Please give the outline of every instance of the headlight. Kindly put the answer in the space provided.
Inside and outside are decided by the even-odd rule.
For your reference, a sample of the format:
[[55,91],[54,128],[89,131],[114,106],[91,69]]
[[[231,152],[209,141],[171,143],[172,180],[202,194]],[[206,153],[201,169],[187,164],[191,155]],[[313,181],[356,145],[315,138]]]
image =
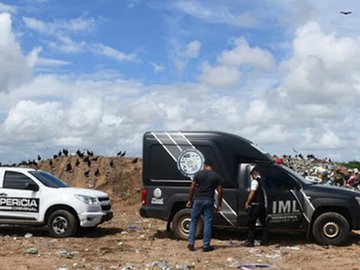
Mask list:
[[99,204],[99,200],[98,202],[97,198],[89,196],[76,194],[75,197],[79,200],[86,204],[91,205]]

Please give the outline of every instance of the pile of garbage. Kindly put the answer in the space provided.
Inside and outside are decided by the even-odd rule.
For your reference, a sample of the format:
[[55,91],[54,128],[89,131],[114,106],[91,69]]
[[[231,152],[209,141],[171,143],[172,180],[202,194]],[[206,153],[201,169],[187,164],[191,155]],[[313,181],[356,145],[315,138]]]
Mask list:
[[287,166],[314,183],[318,183],[330,185],[335,186],[342,186],[355,189],[360,189],[360,174],[357,168],[350,169],[332,161],[330,158],[325,158],[323,159],[315,157],[312,153],[306,156],[300,154],[293,157],[292,156],[284,155],[282,157],[276,156],[273,157],[275,161],[279,164],[283,164]]

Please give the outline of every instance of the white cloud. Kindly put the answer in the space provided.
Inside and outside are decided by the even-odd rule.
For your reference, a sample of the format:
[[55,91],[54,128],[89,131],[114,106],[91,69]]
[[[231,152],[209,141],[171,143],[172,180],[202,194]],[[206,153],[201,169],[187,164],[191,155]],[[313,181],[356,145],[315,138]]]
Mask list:
[[204,63],[202,66],[202,73],[199,78],[202,82],[210,86],[212,86],[222,88],[226,88],[234,86],[239,81],[240,77],[240,73],[238,69],[233,67],[225,66],[221,66],[211,67],[208,63]]
[[195,40],[193,41],[192,41],[186,45],[184,53],[184,56],[188,58],[195,58],[198,56],[201,46],[201,42],[199,40]]
[[239,38],[235,40],[235,48],[231,50],[222,52],[219,57],[218,62],[223,65],[231,65],[235,66],[246,65],[252,66],[257,68],[261,68],[265,70],[272,70],[275,66],[275,60],[272,54],[268,51],[262,49],[258,47],[253,48],[248,45],[247,41],[243,38]]
[[239,14],[235,14],[230,11],[226,6],[214,4],[212,7],[207,1],[205,5],[201,5],[199,2],[191,1],[174,1],[173,8],[186,14],[211,23],[226,24],[238,27],[250,27],[255,26],[256,22],[255,18],[246,12]]
[[6,13],[0,13],[0,79],[0,92],[4,91],[8,91],[10,86],[18,85],[25,81],[30,75],[31,69],[25,58],[22,54],[21,49],[18,43],[12,30],[12,25],[11,18],[10,14]]
[[283,63],[282,67],[285,73],[280,94],[291,101],[295,101],[299,104],[345,104],[353,103],[359,95],[355,89],[357,84],[358,71],[360,67],[360,47],[359,43],[360,37],[348,38],[338,37],[332,33],[324,33],[316,22],[310,22],[297,30],[293,45],[294,50],[293,57]]
[[62,121],[63,113],[60,103],[54,102],[47,102],[40,104],[36,102],[25,100],[21,100],[12,108],[11,108],[2,126],[5,136],[10,140],[13,135],[16,134],[16,141],[34,141],[42,140],[47,137],[56,136],[56,133],[54,127],[60,125]]
[[82,17],[69,20],[55,20],[52,22],[47,22],[34,18],[28,17],[24,17],[23,20],[26,26],[31,29],[41,34],[46,35],[62,35],[70,33],[89,32],[93,30],[96,26],[95,19],[91,18],[84,18]]
[[201,42],[198,40],[194,40],[183,46],[177,46],[177,48],[175,48],[175,64],[177,71],[181,74],[182,74],[186,66],[191,59],[197,58],[201,48]]
[[133,53],[128,54],[117,50],[108,46],[98,43],[99,44],[96,44],[90,49],[93,53],[109,57],[121,62],[125,61],[130,62],[137,61],[137,55]]
[[0,3],[0,13],[4,12],[5,13],[15,14],[16,13],[18,8],[14,6],[10,5],[7,5],[3,3]]
[[165,67],[163,65],[155,63],[155,62],[150,61],[149,64],[153,67],[154,73],[159,73],[165,71]]
[[227,88],[235,86],[239,81],[241,77],[241,72],[244,68],[248,73],[250,68],[260,73],[272,70],[274,70],[276,66],[275,60],[273,56],[270,52],[257,47],[253,48],[242,38],[235,39],[234,49],[223,51],[217,59],[217,64],[213,66],[206,62],[203,64],[201,69],[202,73],[199,77],[201,81],[207,84],[207,85],[222,88]]

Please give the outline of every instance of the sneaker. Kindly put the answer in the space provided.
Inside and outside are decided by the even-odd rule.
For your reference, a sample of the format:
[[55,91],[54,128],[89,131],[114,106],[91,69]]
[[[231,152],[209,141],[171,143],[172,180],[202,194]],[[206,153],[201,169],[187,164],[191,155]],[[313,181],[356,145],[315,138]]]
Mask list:
[[188,248],[189,251],[195,251],[194,245],[192,244],[188,244],[187,248]]
[[209,252],[214,250],[215,249],[211,246],[207,246],[209,247],[204,247],[203,250],[205,252]]
[[243,246],[248,247],[254,247],[254,243],[250,241],[245,241],[243,244]]

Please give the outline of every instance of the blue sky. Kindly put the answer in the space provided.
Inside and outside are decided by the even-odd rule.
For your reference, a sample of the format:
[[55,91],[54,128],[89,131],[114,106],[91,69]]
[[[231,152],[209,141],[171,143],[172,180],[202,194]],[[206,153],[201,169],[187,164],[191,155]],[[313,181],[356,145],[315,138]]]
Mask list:
[[[67,148],[74,153],[77,149],[88,148],[101,155],[113,155],[120,150],[127,150],[128,155],[141,156],[142,134],[148,130],[219,130],[238,134],[251,140],[273,154],[294,154],[293,148],[305,154],[310,153],[343,161],[360,159],[360,144],[359,133],[360,55],[359,4],[355,1],[283,1],[279,0],[225,1],[98,0],[86,1],[15,0],[9,1],[0,0],[0,162],[17,162],[34,158],[39,154],[45,158],[50,157],[61,148]],[[339,12],[348,10],[353,11],[349,16]]]

